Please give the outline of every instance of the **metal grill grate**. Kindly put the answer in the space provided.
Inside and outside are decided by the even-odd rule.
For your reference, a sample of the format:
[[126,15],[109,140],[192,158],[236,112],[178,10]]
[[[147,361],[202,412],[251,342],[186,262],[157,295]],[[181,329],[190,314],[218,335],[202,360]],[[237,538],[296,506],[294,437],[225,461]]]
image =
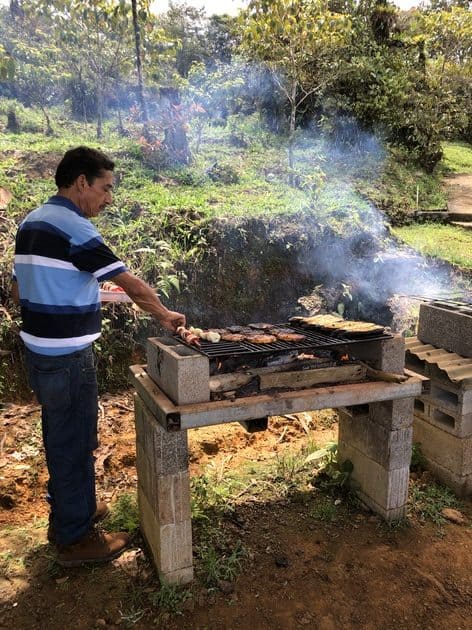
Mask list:
[[202,339],[200,348],[187,344],[178,336],[176,336],[181,342],[198,351],[209,358],[233,357],[256,354],[270,354],[297,351],[322,349],[326,349],[344,345],[370,341],[384,340],[393,337],[389,334],[362,335],[362,337],[352,338],[337,336],[332,336],[293,326],[289,324],[279,324],[272,327],[275,328],[290,328],[294,332],[302,334],[306,337],[303,341],[299,342],[278,341],[267,344],[255,344],[248,341],[235,342],[223,341],[213,343]]

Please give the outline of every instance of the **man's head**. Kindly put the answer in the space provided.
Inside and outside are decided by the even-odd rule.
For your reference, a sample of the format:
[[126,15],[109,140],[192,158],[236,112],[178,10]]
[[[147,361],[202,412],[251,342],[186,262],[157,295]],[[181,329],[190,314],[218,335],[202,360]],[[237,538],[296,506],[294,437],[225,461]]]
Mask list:
[[88,147],[80,146],[66,152],[57,168],[55,179],[60,194],[72,200],[83,212],[89,218],[97,216],[102,209],[111,203],[112,199],[113,176],[114,162],[107,157],[104,153]]

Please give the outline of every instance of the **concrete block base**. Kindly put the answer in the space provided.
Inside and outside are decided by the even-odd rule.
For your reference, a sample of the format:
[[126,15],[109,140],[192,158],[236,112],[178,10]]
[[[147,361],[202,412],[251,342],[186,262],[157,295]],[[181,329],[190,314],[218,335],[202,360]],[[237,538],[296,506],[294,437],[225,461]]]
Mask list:
[[412,446],[413,398],[338,409],[339,422],[338,460],[342,462],[348,458],[353,464],[352,482],[359,498],[374,511],[387,520],[395,520],[406,516],[410,464]]
[[409,466],[394,470],[388,470],[351,445],[340,440],[338,444],[339,461],[349,460],[353,463],[354,469],[352,475],[353,485],[359,498],[374,511],[387,520],[395,520],[406,516],[408,491],[409,471]]
[[413,439],[421,445],[421,451],[429,465],[431,463],[438,465],[460,478],[472,475],[472,436],[461,438],[453,435],[435,426],[416,416],[414,423]]
[[142,400],[136,394],[135,405],[137,448],[138,501],[141,529],[152,556],[155,565],[161,579],[169,583],[185,583],[193,580],[192,537],[191,520],[190,483],[188,469],[187,444],[187,431],[167,433],[152,415]]

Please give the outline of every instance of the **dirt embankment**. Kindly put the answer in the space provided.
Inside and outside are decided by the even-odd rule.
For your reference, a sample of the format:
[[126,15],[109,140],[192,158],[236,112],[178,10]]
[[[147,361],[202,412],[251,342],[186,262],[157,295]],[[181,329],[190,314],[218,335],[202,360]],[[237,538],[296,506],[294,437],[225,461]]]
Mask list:
[[[407,526],[389,527],[371,513],[358,508],[345,512],[324,514],[320,509],[320,497],[313,488],[298,489],[289,499],[282,496],[265,501],[250,492],[244,493],[222,526],[235,548],[241,541],[246,550],[238,577],[208,588],[201,573],[172,613],[172,593],[163,593],[137,535],[130,550],[120,559],[103,567],[62,570],[54,562],[54,550],[46,543],[45,471],[40,439],[38,407],[33,404],[25,406],[6,405],[0,413],[0,481],[2,509],[0,519],[0,627],[22,630],[117,628],[198,630],[289,630],[303,627],[323,630],[344,628],[424,630],[469,629],[472,610],[472,505],[462,508],[468,519],[465,525],[448,524],[440,527],[411,516]],[[192,476],[211,468],[220,475],[246,464],[272,460],[289,449],[297,450],[310,439],[321,444],[336,438],[336,427],[328,410],[305,417],[305,425],[310,425],[310,437],[296,419],[272,418],[267,432],[248,434],[237,424],[189,431]],[[113,503],[122,494],[136,489],[135,451],[131,392],[118,396],[101,397],[101,446],[97,453],[97,479],[99,496]]]

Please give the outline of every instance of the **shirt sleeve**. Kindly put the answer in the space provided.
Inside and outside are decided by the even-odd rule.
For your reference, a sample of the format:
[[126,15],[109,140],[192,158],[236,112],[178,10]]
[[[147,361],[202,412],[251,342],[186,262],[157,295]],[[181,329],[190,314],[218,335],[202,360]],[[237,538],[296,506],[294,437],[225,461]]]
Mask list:
[[84,239],[71,245],[70,255],[71,261],[79,270],[89,272],[100,282],[108,279],[128,270],[124,264],[103,241],[103,239],[91,223],[83,231],[83,235]]

